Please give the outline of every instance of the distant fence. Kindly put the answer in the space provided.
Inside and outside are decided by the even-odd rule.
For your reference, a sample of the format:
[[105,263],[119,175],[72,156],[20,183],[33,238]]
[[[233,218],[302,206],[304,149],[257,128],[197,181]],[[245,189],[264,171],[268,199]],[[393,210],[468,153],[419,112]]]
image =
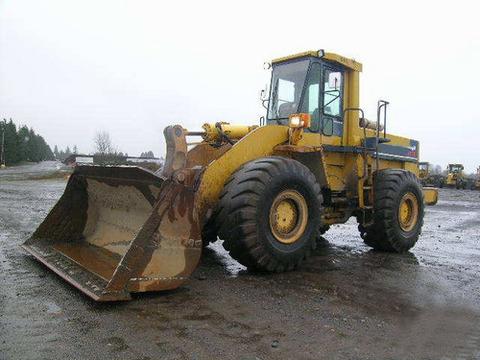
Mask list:
[[66,166],[71,166],[91,164],[96,165],[134,165],[146,168],[155,171],[163,165],[164,160],[160,158],[153,158],[137,157],[127,156],[107,155],[95,154],[97,155],[74,154],[67,157],[63,162]]

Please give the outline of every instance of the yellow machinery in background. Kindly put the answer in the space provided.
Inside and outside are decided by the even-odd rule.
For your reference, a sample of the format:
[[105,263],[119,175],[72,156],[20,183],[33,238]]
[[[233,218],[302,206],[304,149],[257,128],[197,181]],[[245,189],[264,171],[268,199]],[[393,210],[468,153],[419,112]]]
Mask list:
[[419,176],[418,174],[419,179],[423,182],[426,178],[427,179],[430,174],[430,164],[427,162],[419,162]]
[[447,168],[447,174],[445,179],[440,185],[440,187],[446,187],[460,189],[466,189],[467,185],[467,180],[464,173],[464,166],[461,164],[449,164]]
[[418,176],[422,184],[422,186],[427,187],[437,187],[441,185],[443,181],[443,177],[440,173],[436,173],[432,172],[432,167],[430,163],[428,162],[419,162],[419,174]]
[[473,179],[471,179],[470,188],[470,189],[475,190],[476,190],[480,189],[480,166],[478,167],[477,167],[475,175]]
[[423,224],[424,205],[437,203],[437,189],[422,187],[418,177],[419,142],[386,132],[387,101],[378,101],[375,121],[367,120],[359,103],[359,76],[363,66],[355,60],[321,50],[306,52],[274,60],[266,119],[258,126],[233,125],[223,122],[204,124],[202,131],[189,131],[180,125],[168,126],[164,131],[167,147],[166,161],[162,170],[156,174],[136,167],[77,166],[69,180],[64,194],[41,225],[23,247],[52,270],[95,300],[104,301],[129,299],[132,292],[173,289],[185,282],[198,264],[203,246],[220,238],[230,255],[248,268],[274,272],[293,270],[310,255],[316,244],[316,239],[333,224],[342,224],[352,217],[358,220],[360,234],[366,244],[379,251],[406,252],[416,244]]

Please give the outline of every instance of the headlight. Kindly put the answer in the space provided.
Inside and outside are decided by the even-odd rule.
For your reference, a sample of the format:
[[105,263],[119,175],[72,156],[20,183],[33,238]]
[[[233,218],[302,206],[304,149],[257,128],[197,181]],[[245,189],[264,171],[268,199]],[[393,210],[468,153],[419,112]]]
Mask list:
[[311,122],[311,118],[310,114],[306,113],[300,113],[298,114],[291,114],[289,117],[289,127],[294,128],[306,128],[310,127]]
[[301,120],[299,116],[292,116],[294,117],[290,117],[289,122],[289,126],[295,128],[301,127]]

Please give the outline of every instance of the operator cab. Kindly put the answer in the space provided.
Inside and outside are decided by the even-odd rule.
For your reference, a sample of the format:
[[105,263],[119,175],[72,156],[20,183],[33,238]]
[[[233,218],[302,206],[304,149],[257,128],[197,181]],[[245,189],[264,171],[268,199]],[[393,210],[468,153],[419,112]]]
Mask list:
[[308,113],[311,117],[311,126],[304,131],[319,133],[329,136],[343,136],[343,110],[344,78],[347,67],[333,60],[337,57],[352,62],[356,66],[355,70],[361,71],[361,65],[352,60],[340,57],[334,54],[326,54],[321,50],[317,52],[308,52],[272,61],[272,73],[269,102],[267,116],[267,124],[273,124],[288,125],[290,115],[300,113]]
[[457,164],[450,164],[449,167],[448,171],[452,173],[458,173],[464,170],[464,169],[463,165]]
[[420,162],[419,165],[419,170],[423,171],[427,171],[429,167],[429,163],[427,162]]

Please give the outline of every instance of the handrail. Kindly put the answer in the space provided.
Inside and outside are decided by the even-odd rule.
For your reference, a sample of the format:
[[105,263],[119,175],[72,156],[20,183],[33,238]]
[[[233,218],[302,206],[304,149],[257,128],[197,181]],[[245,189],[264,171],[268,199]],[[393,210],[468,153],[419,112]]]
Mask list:
[[384,124],[383,127],[384,135],[384,139],[386,139],[386,121],[387,107],[389,103],[388,101],[383,100],[379,100],[377,103],[377,125],[375,141],[375,170],[378,171],[379,167],[379,149],[378,151],[380,132],[380,123],[381,113],[382,107],[384,110],[384,115],[383,120]]

